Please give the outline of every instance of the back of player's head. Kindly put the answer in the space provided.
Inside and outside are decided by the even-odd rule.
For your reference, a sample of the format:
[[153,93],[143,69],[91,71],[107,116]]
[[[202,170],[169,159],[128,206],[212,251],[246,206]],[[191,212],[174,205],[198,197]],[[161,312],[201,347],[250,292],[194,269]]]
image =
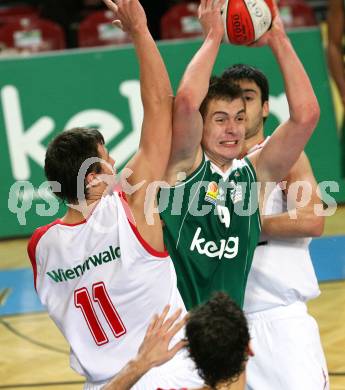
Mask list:
[[238,98],[242,99],[244,103],[244,101],[242,92],[238,85],[230,82],[225,82],[221,77],[213,76],[210,81],[208,92],[202,103],[200,107],[200,112],[203,118],[205,119],[210,101],[215,100],[222,100],[231,101]]
[[227,294],[221,292],[215,294],[208,302],[194,309],[190,312],[186,327],[186,334],[188,341],[188,347],[190,355],[196,364],[200,375],[204,379],[206,384],[213,388],[218,384],[225,382],[230,382],[235,381],[244,370],[246,362],[248,358],[248,348],[250,338],[246,320],[242,310],[229,298]]
[[236,64],[230,67],[225,70],[221,76],[222,78],[231,82],[237,82],[243,80],[248,80],[254,82],[259,88],[261,92],[261,98],[262,104],[269,99],[269,85],[268,81],[266,77],[259,69],[249,65],[243,64]]
[[[79,200],[77,190],[78,186],[77,181],[79,170],[86,159],[93,157],[99,157],[98,146],[104,144],[104,139],[102,135],[97,129],[81,128],[73,128],[73,129],[62,132],[51,141],[47,149],[45,160],[45,173],[48,180],[60,183],[61,191],[54,193],[61,199],[70,203],[75,203]],[[100,164],[97,162],[90,165],[86,172],[85,176],[92,171],[98,173],[102,170]],[[86,186],[84,181],[84,196],[86,196]]]

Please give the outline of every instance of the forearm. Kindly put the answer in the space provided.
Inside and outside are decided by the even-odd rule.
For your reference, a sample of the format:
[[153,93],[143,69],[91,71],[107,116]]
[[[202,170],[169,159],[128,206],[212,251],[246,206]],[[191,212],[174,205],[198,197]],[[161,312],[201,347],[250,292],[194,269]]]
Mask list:
[[293,47],[288,37],[285,34],[281,36],[276,36],[271,40],[270,45],[272,51],[275,56],[281,70],[284,79],[285,89],[290,111],[290,121],[303,126],[305,123],[309,123],[313,118],[316,123],[319,116],[319,106],[310,81],[306,72]]
[[128,390],[151,368],[142,361],[138,360],[132,360],[105,386],[104,386],[102,390]]
[[278,126],[267,143],[262,150],[256,164],[258,179],[263,182],[279,182],[285,178],[297,160],[316,127],[319,117],[319,106],[310,81],[304,68],[284,31],[278,30],[271,37],[268,43],[278,62],[283,76],[290,114],[288,120]]
[[144,28],[132,33],[132,38],[139,62],[140,70],[140,81],[142,102],[145,110],[152,108],[158,110],[161,103],[162,104],[171,104],[173,94],[168,74],[165,65],[158,49],[147,27]]
[[290,213],[286,212],[274,215],[266,216],[262,217],[262,230],[264,234],[270,237],[316,237],[322,234],[324,223],[324,218],[297,208],[298,209],[290,210]]
[[179,86],[176,98],[178,100],[183,96],[189,103],[194,109],[198,110],[208,91],[210,78],[212,73],[213,68],[218,52],[222,37],[222,35],[211,30],[208,34],[202,46],[192,59],[186,70]]

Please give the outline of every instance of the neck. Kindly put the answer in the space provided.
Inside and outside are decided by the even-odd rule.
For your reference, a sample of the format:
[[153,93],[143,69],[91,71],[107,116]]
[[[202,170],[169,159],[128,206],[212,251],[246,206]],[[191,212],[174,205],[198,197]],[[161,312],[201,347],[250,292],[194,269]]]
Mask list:
[[243,372],[238,378],[235,382],[225,382],[221,383],[215,387],[215,390],[245,390],[246,381],[245,372]]
[[251,148],[256,145],[263,141],[265,137],[264,136],[263,131],[260,131],[252,137],[245,140],[245,144],[244,148],[243,153],[245,156]]
[[233,161],[233,159],[229,160],[224,160],[226,159],[219,158],[213,155],[211,154],[213,153],[206,152],[206,154],[209,160],[219,168],[222,172],[226,172],[232,165]]
[[192,390],[245,390],[246,380],[246,376],[244,371],[238,378],[235,382],[223,382],[219,384],[217,384],[214,388],[208,387],[210,386],[205,386],[201,388],[195,389],[189,389]]
[[75,204],[69,205],[69,206],[66,213],[61,219],[64,223],[72,224],[76,224],[81,222],[85,220],[90,214],[94,207],[96,206],[98,200],[96,201],[88,200],[85,202],[80,202],[79,204]]

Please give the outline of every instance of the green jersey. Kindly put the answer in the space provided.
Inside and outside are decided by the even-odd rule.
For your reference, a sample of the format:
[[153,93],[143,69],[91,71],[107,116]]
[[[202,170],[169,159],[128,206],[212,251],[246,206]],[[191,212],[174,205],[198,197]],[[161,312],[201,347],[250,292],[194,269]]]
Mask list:
[[165,244],[174,263],[177,275],[179,289],[187,309],[191,308],[207,300],[214,291],[225,291],[241,308],[243,304],[245,287],[253,256],[254,250],[257,245],[261,228],[258,203],[258,189],[256,184],[256,173],[250,161],[246,158],[242,160],[234,160],[232,166],[227,173],[223,173],[204,156],[203,161],[195,172],[185,180],[172,187],[161,189],[159,201],[160,213],[164,223],[164,236]]

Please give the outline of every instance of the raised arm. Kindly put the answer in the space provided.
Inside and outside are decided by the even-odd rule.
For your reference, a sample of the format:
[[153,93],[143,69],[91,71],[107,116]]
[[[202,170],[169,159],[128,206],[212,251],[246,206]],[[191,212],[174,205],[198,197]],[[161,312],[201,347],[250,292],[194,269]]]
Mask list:
[[253,162],[256,167],[258,180],[264,182],[269,181],[278,182],[285,178],[292,167],[299,157],[305,146],[312,134],[318,122],[319,116],[319,106],[310,81],[306,72],[302,64],[297,56],[289,39],[286,34],[276,6],[276,15],[274,19],[272,28],[260,39],[259,44],[267,44],[271,49],[280,67],[284,80],[286,94],[289,106],[290,116],[288,120],[279,126]]
[[328,15],[327,19],[328,33],[328,45],[327,50],[329,69],[334,80],[338,88],[342,101],[343,106],[345,107],[345,68],[343,56],[343,46],[342,42],[345,26],[345,12],[343,0],[329,0],[328,7]]
[[199,8],[199,19],[202,25],[206,37],[201,47],[195,55],[187,67],[179,86],[174,104],[173,117],[173,134],[172,147],[168,170],[168,175],[169,181],[174,181],[175,174],[180,171],[187,172],[193,171],[201,161],[201,149],[200,145],[202,136],[203,126],[203,121],[199,109],[203,100],[206,96],[212,71],[218,52],[221,41],[224,33],[224,29],[221,17],[221,8],[225,0],[201,0]]
[[140,79],[141,95],[144,113],[140,142],[138,151],[126,166],[125,174],[126,186],[122,186],[126,193],[129,206],[140,234],[153,248],[160,251],[164,249],[161,224],[155,209],[157,187],[155,187],[155,183],[161,180],[166,171],[171,149],[172,117],[172,108],[173,96],[169,78],[165,66],[158,49],[148,29],[145,13],[138,0],[116,0],[116,4],[111,0],[104,0],[107,6],[114,12],[117,19],[116,24],[131,35],[138,59],[140,70]]
[[322,202],[317,194],[317,184],[307,157],[303,152],[298,160],[294,165],[286,179],[286,191],[288,198],[288,205],[289,211],[278,214],[266,216],[262,216],[262,230],[266,235],[274,237],[316,237],[322,234],[324,226],[324,216],[318,215],[315,211],[315,204],[322,205]]
[[172,100],[173,96],[170,81],[165,66],[158,49],[148,29],[146,15],[138,0],[116,0],[116,4],[111,0],[104,0],[105,4],[114,12],[116,19],[113,23],[130,34],[134,45],[139,64],[141,95],[144,113],[139,150],[127,166],[134,171],[129,180],[134,184],[144,179],[149,180],[157,180],[161,179],[165,171],[170,151],[171,142]]

